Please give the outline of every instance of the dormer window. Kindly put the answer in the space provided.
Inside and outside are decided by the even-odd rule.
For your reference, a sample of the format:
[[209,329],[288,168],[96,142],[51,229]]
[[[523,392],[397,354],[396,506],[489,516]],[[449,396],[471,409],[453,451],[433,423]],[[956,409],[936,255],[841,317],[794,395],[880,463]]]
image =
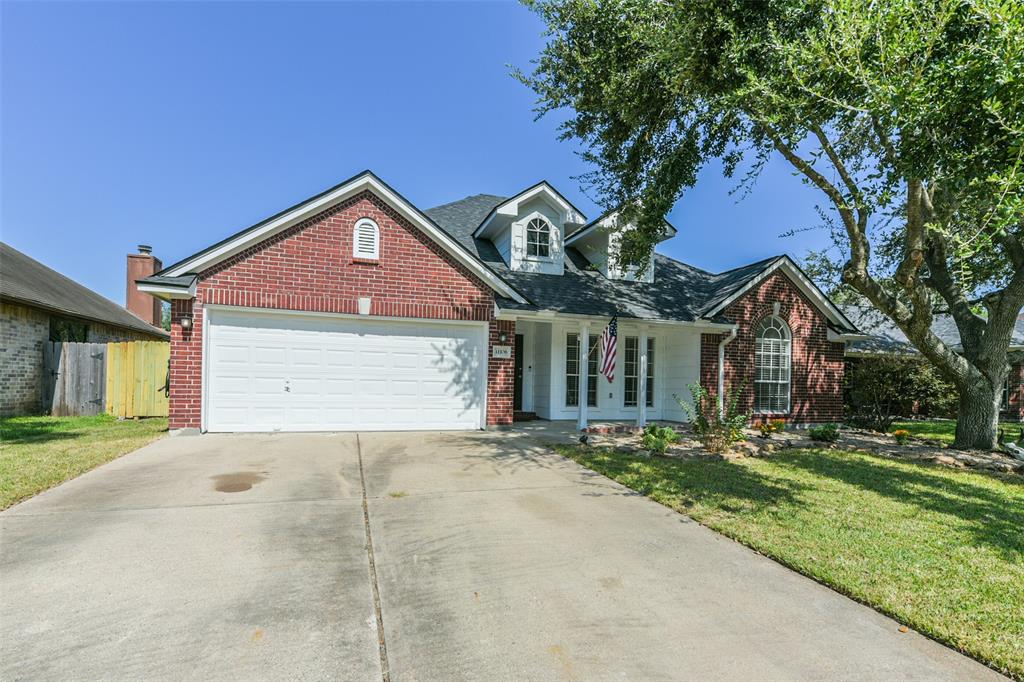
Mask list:
[[527,256],[531,257],[550,258],[550,248],[551,226],[544,218],[532,218],[527,225],[526,234]]
[[379,228],[376,222],[369,218],[363,218],[355,223],[353,238],[353,258],[361,260],[379,260],[380,233]]

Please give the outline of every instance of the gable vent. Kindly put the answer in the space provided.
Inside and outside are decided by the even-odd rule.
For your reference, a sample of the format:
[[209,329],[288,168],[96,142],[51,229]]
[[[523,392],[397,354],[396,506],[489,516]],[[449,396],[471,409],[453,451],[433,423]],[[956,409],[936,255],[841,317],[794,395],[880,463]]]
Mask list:
[[353,257],[362,259],[379,260],[379,243],[380,239],[379,226],[371,219],[367,218],[363,218],[355,223],[353,245]]

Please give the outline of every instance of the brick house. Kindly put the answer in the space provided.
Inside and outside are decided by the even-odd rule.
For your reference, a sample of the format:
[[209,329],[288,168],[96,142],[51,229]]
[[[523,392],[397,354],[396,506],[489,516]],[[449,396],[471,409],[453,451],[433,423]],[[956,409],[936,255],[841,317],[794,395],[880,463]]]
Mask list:
[[[870,307],[845,306],[841,310],[863,331],[864,337],[848,342],[845,354],[848,358],[867,357],[880,354],[901,355],[917,355],[918,351],[910,342],[904,333],[888,319]],[[1020,311],[1011,338],[1009,349],[1009,372],[1003,387],[1000,403],[1000,421],[1024,422],[1024,311]],[[962,352],[962,344],[956,324],[950,315],[936,315],[930,329],[955,352]]]
[[4,243],[0,243],[0,415],[32,414],[40,411],[43,392],[43,344],[48,341],[74,341],[100,343],[114,341],[149,340],[168,340],[168,333],[159,327],[161,309],[160,302],[136,290],[134,279],[153,273],[161,265],[149,252],[128,255],[127,292],[128,310],[53,270]]
[[[698,380],[716,391],[743,384],[743,403],[759,417],[778,416],[799,424],[840,419],[844,344],[857,330],[786,255],[715,275],[656,253],[643,273],[618,264],[618,216],[614,210],[591,221],[545,181],[510,197],[478,195],[422,211],[368,170],[138,282],[139,290],[172,301],[170,428],[210,431],[393,430],[473,429],[508,424],[520,415],[588,424],[588,420],[683,420],[686,416],[674,398]],[[600,335],[613,317],[617,318],[617,349],[611,378],[601,372]],[[677,232],[665,222],[664,240]]]

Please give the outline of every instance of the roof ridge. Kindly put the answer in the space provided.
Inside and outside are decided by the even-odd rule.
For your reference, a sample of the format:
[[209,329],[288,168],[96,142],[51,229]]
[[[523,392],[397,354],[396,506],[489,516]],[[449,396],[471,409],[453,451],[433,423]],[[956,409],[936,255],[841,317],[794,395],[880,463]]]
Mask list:
[[426,211],[431,211],[446,208],[466,201],[471,199],[475,199],[480,197],[484,197],[502,200],[508,199],[509,197],[494,194],[484,193],[478,193],[476,194],[468,195],[459,199],[435,206],[423,210]]

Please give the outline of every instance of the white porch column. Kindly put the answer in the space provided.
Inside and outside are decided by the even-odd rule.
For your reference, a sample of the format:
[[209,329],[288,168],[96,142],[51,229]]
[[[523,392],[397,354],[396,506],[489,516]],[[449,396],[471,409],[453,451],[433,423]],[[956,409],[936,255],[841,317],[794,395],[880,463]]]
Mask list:
[[583,430],[587,427],[588,419],[588,400],[587,402],[589,370],[588,372],[589,346],[589,322],[582,322],[580,326],[579,337],[579,362],[578,366],[579,376],[578,384],[579,388],[578,405],[579,405],[578,422],[578,429]]
[[642,428],[646,426],[647,420],[647,407],[646,403],[647,385],[648,349],[648,338],[646,328],[640,331],[638,343],[639,343],[639,374],[637,403],[638,407],[637,425]]

